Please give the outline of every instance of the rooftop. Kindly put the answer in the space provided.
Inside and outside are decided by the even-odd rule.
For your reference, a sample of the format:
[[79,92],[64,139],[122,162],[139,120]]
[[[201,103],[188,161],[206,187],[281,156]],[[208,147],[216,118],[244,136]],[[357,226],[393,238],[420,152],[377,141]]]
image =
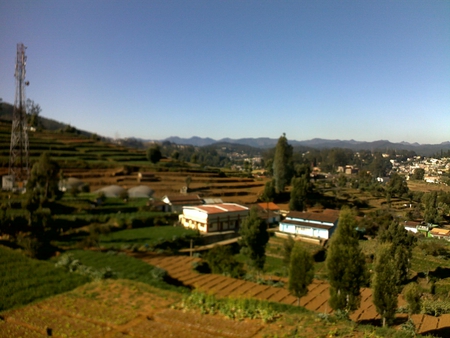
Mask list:
[[305,220],[310,221],[318,221],[323,222],[334,223],[338,220],[339,216],[339,211],[337,210],[329,209],[325,209],[324,211],[319,213],[313,212],[306,212],[290,211],[287,216],[287,218],[292,218]]

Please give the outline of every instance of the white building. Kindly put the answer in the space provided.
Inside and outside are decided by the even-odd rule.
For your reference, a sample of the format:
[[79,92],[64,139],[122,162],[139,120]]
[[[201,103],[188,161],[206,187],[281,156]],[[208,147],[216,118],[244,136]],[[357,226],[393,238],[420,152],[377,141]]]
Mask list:
[[328,240],[336,229],[338,223],[339,211],[335,210],[327,209],[320,213],[308,212],[301,212],[291,211],[286,217],[286,219],[280,222],[279,230],[282,232],[312,238]]
[[243,220],[249,215],[249,208],[238,204],[230,203],[224,203],[220,204],[216,204],[193,206],[187,206],[183,207],[183,213],[179,215],[179,221],[184,227],[198,230],[205,233],[226,231],[239,229]]

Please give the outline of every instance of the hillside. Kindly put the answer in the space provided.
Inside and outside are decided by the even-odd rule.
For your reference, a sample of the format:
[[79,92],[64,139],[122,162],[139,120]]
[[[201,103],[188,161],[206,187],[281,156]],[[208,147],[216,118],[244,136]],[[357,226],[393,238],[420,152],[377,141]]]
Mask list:
[[[39,115],[39,122],[44,130],[55,131],[63,130],[71,126],[70,125],[56,121],[57,120],[50,119]],[[10,103],[3,102],[0,111],[0,121],[4,122],[8,122],[12,120],[13,111],[14,107]],[[92,134],[91,132],[80,130],[78,130],[80,134],[87,136],[91,136]]]
[[[31,165],[45,151],[49,151],[51,156],[57,160],[62,168],[66,169],[95,168],[108,168],[120,166],[124,163],[137,165],[148,164],[145,154],[145,152],[101,141],[94,138],[67,132],[44,130],[29,133],[29,153]],[[0,166],[6,168],[9,164],[9,154],[11,134],[11,121],[0,120]]]

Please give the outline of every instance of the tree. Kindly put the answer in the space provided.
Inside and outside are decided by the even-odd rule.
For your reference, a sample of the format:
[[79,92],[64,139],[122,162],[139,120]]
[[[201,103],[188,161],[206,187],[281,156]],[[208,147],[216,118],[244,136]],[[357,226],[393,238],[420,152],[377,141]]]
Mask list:
[[415,168],[412,177],[412,179],[417,180],[422,180],[424,179],[425,171],[423,168]]
[[394,319],[397,307],[399,288],[397,281],[396,266],[394,259],[391,255],[391,248],[392,244],[384,244],[376,251],[378,252],[375,260],[373,280],[372,282],[373,302],[376,308],[377,312],[381,317],[383,322],[383,326],[391,324]]
[[27,185],[27,193],[31,199],[39,203],[40,206],[49,201],[58,199],[62,196],[62,192],[59,189],[59,178],[60,168],[57,162],[53,161],[48,153],[44,152],[40,157],[38,161],[33,165]]
[[29,118],[29,123],[31,127],[33,127],[37,128],[39,125],[39,114],[40,114],[42,110],[39,104],[35,104],[33,100],[29,99],[27,99],[26,103],[26,107]]
[[161,160],[162,156],[162,154],[159,145],[155,145],[147,149],[147,158],[151,163],[155,164],[159,162]]
[[292,189],[290,195],[290,199],[289,206],[290,210],[301,211],[305,210],[306,204],[305,206],[305,201],[308,194],[311,190],[311,184],[308,176],[304,175],[297,178],[292,178]]
[[238,243],[241,247],[241,252],[246,258],[248,266],[252,269],[259,271],[263,269],[265,261],[265,248],[270,236],[267,231],[267,227],[264,220],[259,217],[257,208],[253,207],[250,211],[249,215],[243,222],[240,231],[241,238]]
[[358,237],[356,230],[356,221],[349,208],[343,208],[340,213],[337,229],[331,238],[327,254],[326,264],[330,286],[330,295],[329,304],[335,310],[340,310],[349,313],[355,310],[359,307],[361,295],[360,294],[360,288],[366,283],[365,258],[359,246]]
[[238,278],[243,275],[243,270],[242,263],[236,260],[233,254],[231,246],[223,246],[215,245],[204,257],[208,264],[210,268],[212,273],[218,274],[222,274],[229,277]]
[[281,192],[284,191],[285,187],[291,179],[293,175],[293,164],[292,162],[293,150],[292,146],[288,144],[287,139],[283,132],[283,136],[280,137],[276,146],[274,159],[273,166],[273,175],[275,182],[275,187],[277,192]]
[[289,284],[288,288],[289,292],[297,298],[297,305],[301,304],[300,303],[300,298],[306,295],[308,291],[308,287],[311,283],[313,279],[314,275],[314,261],[312,257],[309,253],[301,244],[302,243],[297,242],[294,246],[291,255],[290,259],[289,278]]
[[434,191],[423,195],[422,201],[425,205],[424,218],[424,223],[438,224],[442,219],[439,213],[438,208],[438,198],[437,193],[438,192]]
[[411,265],[412,251],[418,240],[408,232],[402,225],[397,222],[392,222],[388,227],[381,230],[378,238],[380,243],[391,243],[390,250],[391,250],[390,254],[394,259],[396,270],[397,284],[400,285],[407,281],[409,269]]
[[275,187],[275,183],[274,180],[272,180],[265,183],[263,194],[261,196],[260,200],[270,202],[268,201],[273,201],[276,195]]
[[284,241],[283,246],[283,250],[282,254],[283,258],[283,262],[286,268],[289,270],[291,258],[291,254],[295,244],[295,241],[293,237],[289,235],[287,239]]
[[412,314],[415,314],[420,313],[421,309],[421,299],[422,293],[418,284],[414,282],[405,286],[405,287],[402,292],[404,298],[408,304],[408,314],[410,318]]
[[180,155],[179,151],[178,150],[174,150],[171,155],[172,159],[177,160],[179,159]]
[[393,196],[401,197],[403,195],[408,193],[409,191],[406,181],[404,177],[396,173],[393,173],[389,182],[387,186],[388,190],[391,194]]

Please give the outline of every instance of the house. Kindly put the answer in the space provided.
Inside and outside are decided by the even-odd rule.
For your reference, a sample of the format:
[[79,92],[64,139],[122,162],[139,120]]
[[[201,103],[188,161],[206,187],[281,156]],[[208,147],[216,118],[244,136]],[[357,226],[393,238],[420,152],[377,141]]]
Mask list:
[[439,226],[436,224],[422,222],[416,226],[417,230],[417,232],[422,234],[426,237],[432,237],[431,235],[431,231],[434,227],[435,228]]
[[235,203],[224,203],[220,204],[214,204],[194,206],[187,206],[183,207],[183,213],[179,215],[179,223],[183,225],[184,227],[198,230],[205,233],[217,232],[233,230],[236,231],[240,228],[242,221],[249,215],[249,208]]
[[183,212],[183,206],[191,206],[202,205],[203,203],[202,199],[197,195],[182,194],[180,195],[167,195],[162,198],[162,200],[166,205],[163,211],[170,212],[175,212],[179,213]]
[[293,211],[289,212],[284,220],[280,222],[279,230],[282,232],[311,238],[328,240],[336,229],[338,223],[339,213],[337,210],[325,209],[324,211],[319,213],[311,212],[301,212]]
[[349,175],[353,174],[357,174],[359,171],[359,169],[351,165],[346,165],[345,168],[345,174]]
[[448,241],[450,241],[450,230],[446,229],[436,228],[432,228],[429,233],[429,237],[444,239],[445,239]]
[[280,209],[275,203],[271,202],[261,202],[263,203],[258,203],[257,205],[259,212],[259,216],[263,219],[265,219],[267,224],[274,224],[279,222],[280,220]]
[[417,227],[421,224],[420,222],[412,221],[406,221],[405,220],[404,225],[405,230],[415,233],[418,233],[418,229]]

